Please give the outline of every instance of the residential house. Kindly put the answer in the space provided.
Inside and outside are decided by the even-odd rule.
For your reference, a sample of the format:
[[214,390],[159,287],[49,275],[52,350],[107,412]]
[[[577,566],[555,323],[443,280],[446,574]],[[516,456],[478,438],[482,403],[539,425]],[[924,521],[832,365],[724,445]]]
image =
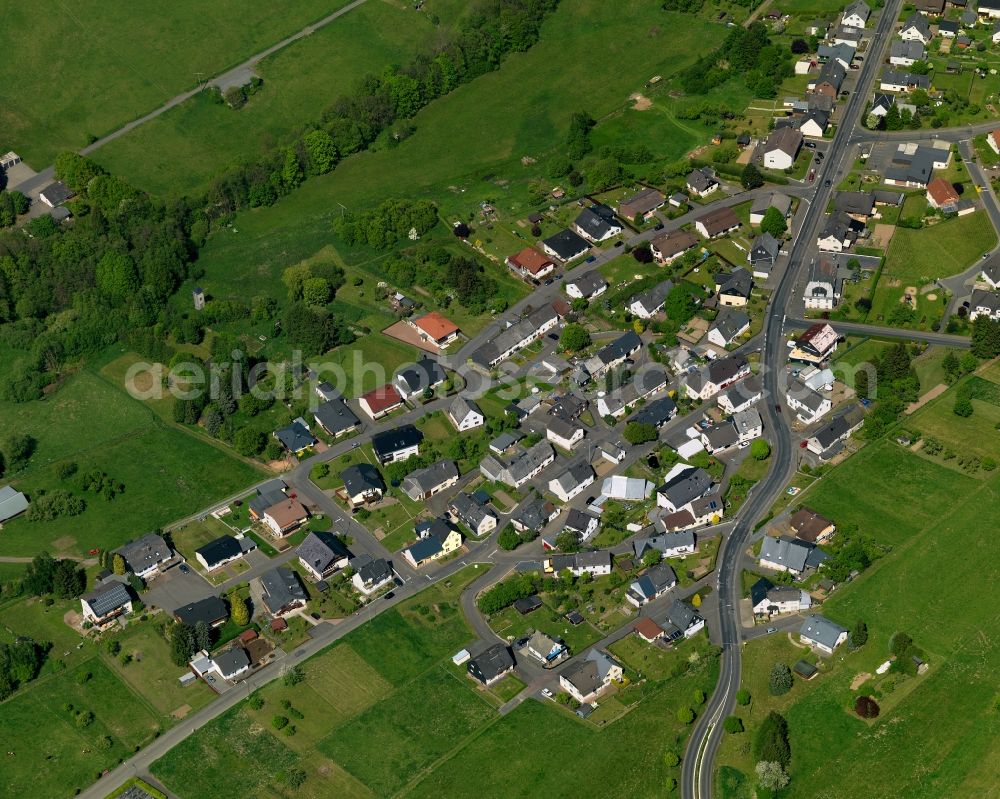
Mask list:
[[829,60],[823,67],[815,80],[810,86],[813,93],[824,95],[836,101],[846,76],[846,69],[838,60]]
[[630,585],[626,593],[626,598],[633,606],[640,607],[661,596],[678,584],[676,574],[670,565],[662,563],[650,568]]
[[559,679],[560,686],[579,703],[592,703],[614,683],[622,681],[623,675],[622,666],[601,650],[592,649],[583,660],[576,662],[564,670]]
[[318,582],[327,579],[340,570],[346,567],[352,555],[340,538],[331,532],[315,531],[310,533],[299,546],[296,552],[299,562],[313,580]]
[[665,280],[648,290],[640,293],[633,297],[629,305],[629,310],[636,316],[643,319],[649,319],[662,309],[668,296],[674,285],[671,280]]
[[213,594],[201,599],[187,604],[173,611],[173,617],[177,622],[195,628],[199,622],[203,622],[210,628],[218,628],[225,624],[229,617],[229,612],[225,601]]
[[820,257],[812,262],[809,272],[809,278],[805,288],[803,297],[806,309],[815,310],[833,310],[839,303],[842,296],[842,288],[843,282],[840,276],[840,271],[836,263]]
[[308,519],[309,514],[297,499],[287,498],[269,508],[264,512],[262,520],[274,537],[283,537],[293,532]]
[[879,87],[881,91],[900,92],[908,92],[918,88],[926,90],[930,88],[930,78],[926,75],[898,71],[887,67],[880,77]]
[[462,537],[459,531],[440,519],[434,518],[421,533],[421,538],[403,551],[403,555],[413,567],[418,568],[430,562],[444,557],[452,552],[457,551],[462,545]]
[[677,192],[670,195],[667,202],[674,208],[681,208],[686,206],[689,202],[689,197],[685,194],[681,192]]
[[[845,69],[849,68],[854,59],[856,51],[856,47],[850,43],[844,42],[834,44],[820,44],[817,50],[817,57],[821,63],[825,63],[831,60],[835,60],[842,65]],[[808,74],[808,70],[803,74]]]
[[695,227],[699,234],[708,239],[717,238],[739,229],[741,222],[731,207],[720,207],[712,210],[695,220]]
[[283,618],[305,607],[308,597],[296,573],[288,567],[280,566],[268,571],[251,581],[251,596],[260,601],[254,601],[255,607],[263,609],[271,618]]
[[677,405],[671,397],[666,396],[648,402],[631,416],[628,421],[639,424],[651,424],[658,429],[677,415]]
[[532,312],[518,321],[511,324],[471,354],[472,362],[485,370],[490,370],[506,359],[543,336],[558,325],[559,316],[551,305],[546,305]]
[[829,126],[830,118],[829,112],[817,109],[812,109],[803,117],[798,121],[798,128],[804,137],[821,139],[825,134]]
[[496,529],[498,522],[497,516],[487,503],[483,502],[475,495],[462,492],[453,498],[449,506],[449,515],[453,521],[464,523],[478,538]]
[[371,443],[374,453],[380,464],[384,464],[402,461],[419,454],[419,448],[424,436],[414,425],[407,424],[372,436]]
[[505,431],[490,441],[488,446],[491,452],[497,455],[503,455],[526,436],[516,430],[512,431]]
[[707,336],[708,341],[719,347],[724,348],[730,345],[740,336],[747,332],[750,327],[750,317],[742,310],[723,309],[719,314],[709,330]]
[[807,441],[808,450],[826,460],[841,450],[840,443],[848,438],[851,433],[862,426],[865,416],[859,411],[852,413],[850,411],[835,417],[828,423],[815,432]]
[[511,516],[511,524],[518,533],[528,532],[539,533],[546,526],[557,518],[561,511],[554,504],[537,494],[533,494],[531,498],[524,501]]
[[420,339],[426,343],[431,344],[440,349],[446,348],[459,338],[460,331],[459,327],[437,311],[432,311],[409,322],[416,331]]
[[735,447],[739,442],[737,431],[731,420],[726,420],[714,424],[702,430],[700,438],[705,449],[713,455]]
[[766,535],[763,540],[758,560],[760,566],[778,571],[786,571],[798,577],[808,570],[816,569],[828,556],[814,545],[797,539],[785,536],[777,537]]
[[103,629],[112,623],[120,616],[132,612],[132,596],[127,585],[115,580],[110,580],[97,586],[91,591],[82,595],[80,599],[83,619],[99,629]]
[[537,443],[527,450],[521,450],[505,464],[492,455],[483,459],[480,464],[480,470],[487,479],[503,483],[512,487],[517,488],[535,477],[549,465],[554,462],[555,454],[551,445],[546,439]]
[[[598,378],[602,376],[608,371],[623,365],[627,360],[641,349],[642,341],[634,331],[629,331],[603,347],[591,358],[586,363],[587,372],[594,378]],[[649,301],[650,306],[654,303],[655,299]]]
[[564,284],[567,295],[575,299],[581,298],[589,300],[601,295],[608,289],[608,283],[600,273],[595,270],[574,276]]
[[537,281],[546,277],[555,270],[555,262],[548,256],[529,246],[506,259],[507,266],[518,276],[522,278]]
[[958,21],[942,19],[938,23],[938,34],[944,38],[954,39],[959,33],[961,27]]
[[361,408],[371,419],[375,420],[381,418],[403,406],[403,398],[394,384],[385,384],[361,396],[358,401]]
[[551,416],[546,421],[546,438],[566,451],[570,451],[584,439],[585,432],[582,426],[567,421],[557,416]]
[[[640,400],[647,399],[654,394],[666,389],[669,377],[663,368],[655,365],[649,365],[642,368],[636,376],[627,384],[611,391],[598,398],[597,405],[598,414],[603,418],[609,416],[617,419],[627,415]],[[670,408],[666,405],[661,405],[655,413],[669,412]]]
[[361,463],[345,468],[339,475],[344,484],[344,493],[351,507],[358,507],[381,500],[384,495],[386,488],[384,481],[375,466],[367,463]]
[[274,478],[257,487],[257,496],[248,502],[248,511],[251,518],[255,521],[262,521],[264,512],[269,508],[282,501],[286,498],[285,490],[288,486],[279,478]]
[[753,613],[757,616],[770,616],[797,612],[810,609],[812,602],[810,595],[804,590],[791,586],[776,586],[765,578],[761,578],[750,587],[750,600]]
[[680,600],[673,600],[667,611],[667,620],[669,624],[664,627],[665,640],[672,641],[681,638],[688,639],[698,634],[705,627],[705,620],[690,606]]
[[755,375],[751,375],[743,381],[734,385],[724,392],[720,393],[717,399],[719,407],[728,414],[735,414],[750,407],[762,398],[762,387],[760,379]]
[[75,196],[75,193],[61,181],[55,181],[42,189],[39,195],[41,202],[51,208],[55,208]]
[[25,511],[29,507],[29,503],[26,497],[23,493],[16,490],[10,485],[0,487],[0,524],[3,523]]
[[800,629],[800,641],[826,654],[832,654],[835,649],[846,641],[848,637],[848,630],[820,615],[814,615],[808,617],[803,623]]
[[360,420],[340,397],[332,397],[316,408],[313,415],[316,422],[327,434],[336,438],[356,430],[360,424]]
[[780,242],[769,232],[765,232],[754,239],[747,253],[747,259],[750,264],[753,276],[763,279],[768,278],[775,264],[781,248]]
[[750,368],[746,358],[741,355],[731,355],[723,358],[716,359],[692,374],[686,374],[682,379],[682,385],[687,395],[694,399],[706,400],[750,374]]
[[760,414],[755,408],[749,408],[748,409],[736,412],[732,417],[732,421],[737,433],[739,444],[744,445],[761,436],[763,428],[762,421]]
[[662,627],[649,617],[642,617],[636,621],[633,627],[634,632],[647,643],[652,643],[663,638],[664,632]]
[[591,242],[598,243],[606,241],[622,232],[622,226],[615,217],[613,210],[606,206],[600,205],[594,205],[581,211],[573,223],[573,230]]
[[447,412],[447,416],[459,432],[475,429],[485,425],[485,416],[476,402],[463,396],[459,395],[451,403]]
[[869,110],[869,114],[878,117],[885,117],[895,103],[895,95],[876,92]]
[[753,287],[753,277],[748,270],[738,267],[731,272],[716,274],[714,278],[715,288],[718,298],[718,304],[723,307],[734,307],[739,308],[747,306]]
[[832,252],[841,252],[851,247],[864,227],[842,211],[835,211],[827,217],[826,222],[817,239],[817,245],[820,250]]
[[980,317],[986,317],[995,321],[1000,320],[1000,293],[994,292],[990,292],[977,289],[973,291],[969,301],[969,319],[974,320]]
[[934,16],[941,16],[944,12],[945,0],[914,0],[914,7],[922,14]]
[[536,631],[529,639],[525,647],[529,655],[533,657],[546,667],[550,667],[568,656],[568,650],[565,644],[560,640],[553,639],[541,631]]
[[940,210],[945,213],[955,213],[959,202],[961,198],[953,184],[939,176],[928,183],[926,191],[926,197],[929,205],[933,208]]
[[688,176],[686,180],[686,189],[689,193],[697,196],[700,198],[705,198],[719,188],[719,183],[715,176],[714,172],[708,167],[693,170]]
[[[589,574],[594,577],[605,576],[611,573],[612,563],[612,556],[609,550],[600,550],[561,555],[554,555],[542,561],[542,572],[547,575],[556,575],[566,571],[578,577],[584,574]],[[586,540],[582,536],[580,540]]]
[[659,551],[666,558],[685,557],[697,551],[696,539],[693,530],[684,530],[677,532],[668,532],[650,537],[634,539],[633,544],[634,557],[641,560],[646,553],[651,550]]
[[841,20],[843,25],[860,28],[865,28],[871,13],[871,9],[864,0],[855,0],[846,7]]
[[554,494],[564,503],[568,503],[572,499],[581,493],[594,482],[596,476],[590,465],[586,463],[577,463],[558,476],[549,481],[548,488]]
[[241,558],[248,552],[257,548],[253,540],[248,537],[236,538],[230,535],[223,535],[209,542],[196,550],[195,555],[198,562],[209,572],[213,571]]
[[[1000,288],[1000,258],[993,257],[984,262],[981,268],[980,279],[992,289],[996,289]],[[3,489],[0,489],[0,502],[2,502]]]
[[823,544],[832,537],[837,529],[834,522],[807,507],[802,507],[789,518],[789,527],[798,539],[811,544]]
[[120,547],[117,551],[124,559],[128,570],[143,579],[147,580],[162,570],[176,555],[160,534],[150,533]]
[[638,502],[647,499],[655,488],[654,484],[642,478],[629,477],[625,475],[611,475],[603,480],[601,493],[605,498],[629,502]]
[[824,322],[819,322],[811,326],[794,341],[794,345],[789,354],[789,359],[817,364],[827,360],[837,349],[839,341],[839,336],[832,326]]
[[788,384],[786,396],[786,401],[790,409],[796,412],[797,419],[804,424],[809,425],[817,421],[827,414],[832,408],[832,401],[810,388],[794,377]]
[[703,469],[678,463],[666,476],[664,484],[657,489],[657,506],[666,508],[674,513],[690,506],[693,501],[705,495],[712,488],[713,482],[711,475]]
[[687,230],[678,229],[655,237],[650,243],[650,249],[655,259],[662,264],[669,264],[698,244],[699,239]]
[[211,662],[215,671],[226,681],[232,682],[250,670],[251,662],[246,650],[238,646],[234,646],[228,650],[212,657]]
[[565,229],[541,242],[543,250],[551,256],[565,262],[571,261],[585,254],[590,248],[590,243],[572,230]]
[[905,41],[917,41],[926,46],[933,37],[930,26],[925,17],[918,12],[915,12],[908,18],[904,22],[899,32],[900,38]]
[[655,216],[655,211],[662,207],[666,201],[665,195],[656,189],[646,187],[623,200],[618,207],[618,215],[622,218],[630,221],[641,216],[644,222]]
[[514,659],[509,649],[506,645],[498,643],[489,647],[477,656],[469,660],[467,664],[468,675],[485,686],[492,685],[513,671],[515,663]]
[[979,16],[983,18],[994,19],[1000,18],[1000,0],[980,0],[976,5]]
[[400,486],[402,491],[412,500],[416,502],[425,500],[457,484],[460,475],[458,468],[452,460],[441,460],[427,467],[416,470],[405,477]]
[[910,67],[914,62],[926,60],[926,52],[924,43],[919,40],[914,39],[910,40],[893,40],[890,46],[890,55],[889,62],[894,66]]
[[889,163],[883,170],[883,182],[890,185],[914,188],[925,188],[930,181],[933,169],[945,169],[949,166],[951,159],[950,143],[943,141],[936,141],[930,144],[905,143],[899,144]]
[[349,565],[354,571],[352,578],[352,583],[357,590],[367,596],[372,594],[389,585],[393,584],[395,577],[391,564],[383,558],[374,558],[368,554],[363,554],[349,560]]
[[318,443],[304,419],[299,417],[286,426],[274,431],[273,435],[288,452],[298,456]]
[[875,193],[856,191],[845,191],[836,193],[834,200],[834,210],[841,212],[858,222],[865,223],[875,214]]
[[794,164],[803,143],[803,132],[790,126],[776,128],[769,136],[764,146],[764,167],[781,170],[790,169]]
[[425,356],[418,361],[404,368],[396,374],[395,381],[397,389],[404,400],[408,400],[433,390],[446,382],[447,378],[445,371],[437,361]]
[[791,197],[785,194],[778,192],[774,192],[768,195],[761,195],[756,198],[751,205],[749,220],[752,225],[759,225],[763,220],[765,214],[772,207],[776,209],[787,219],[791,212]]

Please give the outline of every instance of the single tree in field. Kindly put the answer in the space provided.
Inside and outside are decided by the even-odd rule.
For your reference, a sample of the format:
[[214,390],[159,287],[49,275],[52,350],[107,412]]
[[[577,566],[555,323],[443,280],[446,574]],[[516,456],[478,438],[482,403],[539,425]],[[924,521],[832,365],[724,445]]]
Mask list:
[[868,629],[865,621],[858,619],[850,633],[850,643],[851,647],[856,649],[864,646],[868,639]]
[[772,761],[759,761],[756,766],[755,771],[757,775],[758,781],[762,787],[770,791],[776,791],[781,789],[788,785],[789,781],[789,777],[780,763]]
[[791,690],[793,683],[791,671],[787,665],[783,663],[775,663],[769,675],[769,689],[772,695],[777,696],[783,695],[787,693]]

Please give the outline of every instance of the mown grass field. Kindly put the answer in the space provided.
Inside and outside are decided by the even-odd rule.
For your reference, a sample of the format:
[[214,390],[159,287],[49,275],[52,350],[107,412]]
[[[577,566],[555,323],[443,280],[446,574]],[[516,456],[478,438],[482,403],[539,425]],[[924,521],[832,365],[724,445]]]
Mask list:
[[23,515],[6,524],[0,544],[2,555],[31,556],[45,549],[79,555],[95,547],[110,548],[143,533],[200,510],[214,500],[254,483],[263,473],[221,450],[167,423],[118,387],[89,371],[79,372],[43,401],[0,405],[0,436],[16,430],[32,435],[38,446],[25,471],[10,475],[13,485],[31,496],[33,492],[63,488],[78,493],[77,477],[61,483],[56,477],[54,465],[62,461],[76,461],[80,474],[96,468],[125,484],[125,491],[110,502],[93,494],[83,494],[88,506],[82,515],[32,523]]
[[[949,391],[922,407],[909,418],[908,428],[918,431],[926,438],[933,438],[958,455],[974,455],[980,458],[992,458],[996,460],[1000,454],[1000,403],[977,398],[974,392],[972,401],[973,413],[970,417],[961,417],[954,414],[955,391]],[[970,382],[974,391],[982,392],[980,396],[987,397],[992,393],[1000,392],[1000,385],[974,376],[962,382]],[[940,456],[930,456],[934,462],[958,469],[957,459],[942,460]]]
[[[77,667],[46,678],[20,691],[0,706],[0,737],[4,742],[4,767],[0,771],[0,792],[4,795],[71,796],[76,789],[89,787],[103,769],[115,766],[120,758],[127,757],[139,743],[147,743],[158,726],[157,716],[96,657]],[[75,718],[78,711],[88,711],[94,714],[94,721],[85,728],[78,728]],[[109,749],[100,749],[95,742],[106,734],[113,742]],[[92,676],[82,685],[78,677],[88,672]]]
[[120,0],[83,0],[68,8],[52,0],[4,6],[0,48],[5,54],[0,73],[0,144],[4,150],[15,149],[38,170],[48,165],[60,150],[84,146],[89,135],[101,136],[161,105],[171,97],[223,71],[294,32],[347,4],[347,0],[305,0],[292,4],[248,5],[237,0],[219,0],[207,6],[198,0],[179,0],[159,7]]
[[[790,694],[772,698],[767,690],[768,674],[775,661],[792,665],[804,652],[781,634],[752,642],[744,649],[743,684],[755,697],[751,707],[738,710],[752,729],[773,708],[784,714],[789,722],[792,753],[791,784],[780,797],[831,797],[864,795],[877,799],[988,796],[995,791],[995,776],[984,775],[984,764],[997,762],[1000,722],[993,708],[1000,651],[994,634],[1000,617],[996,604],[983,600],[1000,576],[993,531],[1000,520],[1000,478],[995,473],[983,479],[968,478],[886,440],[862,450],[821,480],[801,500],[842,523],[858,522],[862,532],[894,548],[854,581],[839,587],[820,612],[848,627],[861,618],[868,624],[869,640],[858,652],[842,648],[832,657],[821,660],[820,674],[809,683],[797,679]],[[930,673],[917,677],[886,675],[852,691],[851,683],[858,674],[870,673],[889,656],[889,639],[898,631],[906,631],[923,650]],[[855,695],[874,691],[883,712],[872,722],[861,721],[850,709]],[[749,774],[753,765],[740,741],[728,738],[720,762]],[[966,422],[950,413],[954,389],[913,417],[944,403],[950,415],[941,424]],[[745,788],[725,794],[734,798],[750,795]],[[960,434],[971,447],[973,433]],[[1000,433],[992,432],[993,451]]]
[[[259,156],[276,141],[283,141],[304,123],[317,121],[322,111],[340,97],[351,93],[365,75],[379,73],[388,64],[407,64],[414,54],[425,49],[451,25],[435,26],[428,17],[438,3],[428,2],[429,11],[415,11],[411,6],[375,0],[357,8],[323,28],[262,61],[257,71],[264,81],[262,89],[239,111],[215,102],[204,92],[95,152],[95,159],[114,174],[119,174],[147,190],[159,194],[187,194],[203,190],[212,178],[229,164]],[[346,0],[327,0],[332,5],[346,5]]]

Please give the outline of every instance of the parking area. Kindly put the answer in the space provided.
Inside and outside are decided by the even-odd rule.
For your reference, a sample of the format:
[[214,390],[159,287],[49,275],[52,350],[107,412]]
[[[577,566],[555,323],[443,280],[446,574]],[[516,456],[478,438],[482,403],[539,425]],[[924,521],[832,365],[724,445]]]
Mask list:
[[[214,593],[213,587],[199,574],[193,569],[183,564],[172,568],[150,581],[148,590],[143,596],[143,600],[149,608],[156,607],[171,611],[190,603],[204,598]],[[188,572],[182,571],[182,565]]]

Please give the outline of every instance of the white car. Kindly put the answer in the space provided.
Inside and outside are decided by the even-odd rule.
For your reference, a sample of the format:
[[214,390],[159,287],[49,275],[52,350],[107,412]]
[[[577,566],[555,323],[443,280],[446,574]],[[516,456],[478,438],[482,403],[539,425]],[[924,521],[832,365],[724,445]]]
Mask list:
[[553,698],[553,695],[552,691],[548,688],[543,688],[541,692],[544,697],[549,698]]

